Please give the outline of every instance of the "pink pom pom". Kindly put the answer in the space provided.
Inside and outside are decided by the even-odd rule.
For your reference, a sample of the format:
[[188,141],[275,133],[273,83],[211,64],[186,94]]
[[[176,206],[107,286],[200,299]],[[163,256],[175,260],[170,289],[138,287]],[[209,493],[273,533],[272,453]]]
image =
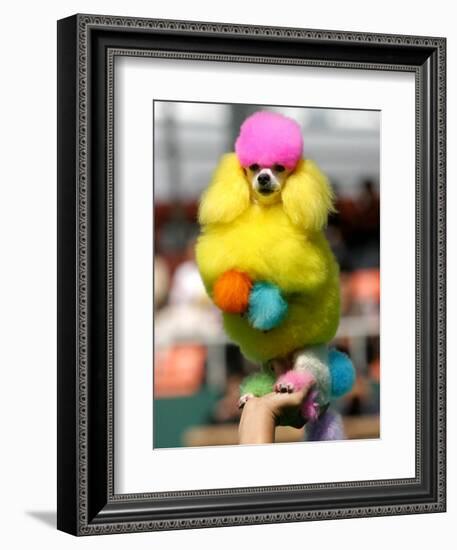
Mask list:
[[278,163],[289,169],[293,169],[302,155],[303,147],[303,140],[300,126],[293,120],[281,114],[264,111],[259,111],[247,118],[241,126],[239,135],[235,144],[235,151],[242,166],[247,167],[253,164],[257,164],[262,167],[270,167]]

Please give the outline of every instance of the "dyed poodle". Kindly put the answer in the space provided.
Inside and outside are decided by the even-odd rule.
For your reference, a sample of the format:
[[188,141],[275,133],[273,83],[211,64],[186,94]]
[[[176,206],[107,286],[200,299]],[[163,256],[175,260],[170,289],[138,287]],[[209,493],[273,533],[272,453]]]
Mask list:
[[220,161],[211,183],[201,198],[199,212],[201,231],[196,248],[197,263],[208,294],[222,311],[225,330],[247,358],[262,365],[262,371],[248,378],[242,385],[241,405],[252,395],[262,395],[270,391],[294,391],[306,385],[313,388],[303,406],[302,415],[305,420],[316,420],[326,409],[330,400],[349,391],[354,381],[354,370],[348,357],[327,346],[336,333],[339,321],[339,268],[323,232],[329,215],[333,208],[333,196],[328,180],[313,161],[302,158],[303,142],[300,126],[291,119],[276,113],[261,111],[245,119],[235,144],[235,153],[225,154]]

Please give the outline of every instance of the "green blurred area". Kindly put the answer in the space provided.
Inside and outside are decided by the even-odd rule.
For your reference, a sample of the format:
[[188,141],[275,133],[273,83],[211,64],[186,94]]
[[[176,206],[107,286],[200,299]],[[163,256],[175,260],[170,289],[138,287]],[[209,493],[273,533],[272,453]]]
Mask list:
[[190,396],[168,398],[154,399],[153,412],[153,448],[171,448],[184,446],[183,436],[186,430],[193,427],[210,423],[211,414],[217,401],[220,397],[220,393],[204,385],[200,391]]

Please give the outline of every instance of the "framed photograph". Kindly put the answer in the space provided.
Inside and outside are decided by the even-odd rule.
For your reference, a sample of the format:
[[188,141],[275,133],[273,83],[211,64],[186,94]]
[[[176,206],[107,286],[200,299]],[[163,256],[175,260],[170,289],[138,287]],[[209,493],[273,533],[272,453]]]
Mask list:
[[446,43],[445,38],[316,30],[94,15],[75,15],[58,21],[58,528],[74,535],[86,535],[420,513],[445,511],[445,293]]

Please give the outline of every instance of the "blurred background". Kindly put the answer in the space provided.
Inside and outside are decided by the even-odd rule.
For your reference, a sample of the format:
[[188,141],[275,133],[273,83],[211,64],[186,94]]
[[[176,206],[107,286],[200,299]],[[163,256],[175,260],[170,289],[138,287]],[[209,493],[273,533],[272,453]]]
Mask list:
[[[208,184],[222,153],[232,151],[241,124],[247,116],[260,109],[280,112],[295,119],[302,126],[304,137],[304,156],[313,159],[329,177],[336,195],[337,212],[329,220],[327,236],[340,265],[341,273],[342,317],[334,345],[349,354],[356,368],[357,378],[353,390],[333,405],[342,413],[348,439],[379,438],[379,386],[380,382],[379,341],[379,180],[380,158],[380,111],[277,107],[248,105],[155,101],[154,106],[154,331],[153,448],[237,444],[237,427],[240,415],[237,404],[241,379],[258,368],[242,357],[237,347],[229,342],[222,328],[221,314],[206,295],[194,259],[194,244],[199,231],[196,217],[199,197]],[[277,441],[282,442],[303,440],[303,430],[282,427],[277,430]]]

